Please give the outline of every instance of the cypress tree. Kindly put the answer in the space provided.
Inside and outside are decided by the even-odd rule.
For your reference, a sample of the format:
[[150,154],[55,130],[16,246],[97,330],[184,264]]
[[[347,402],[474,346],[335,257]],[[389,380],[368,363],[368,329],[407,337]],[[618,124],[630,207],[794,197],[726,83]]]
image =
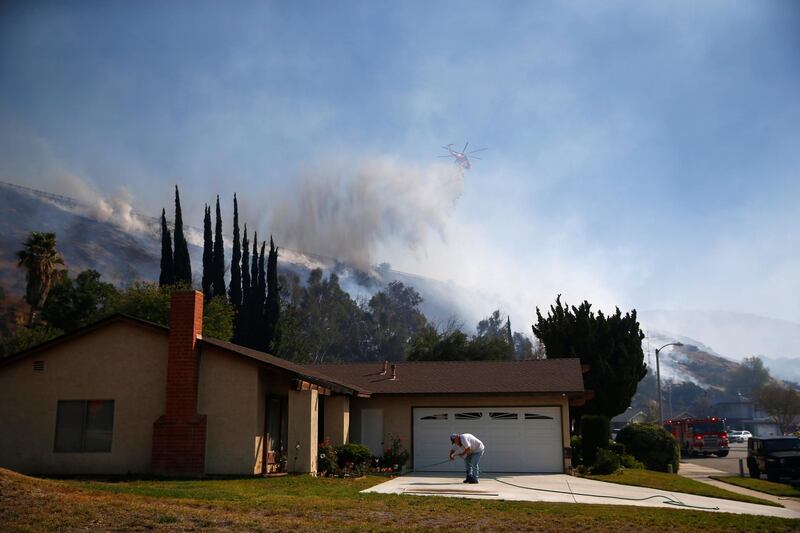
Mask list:
[[184,235],[182,217],[178,187],[176,184],[175,193],[175,216],[174,239],[174,261],[175,283],[184,283],[190,286],[192,285],[192,275],[190,259],[187,242]]
[[225,270],[224,244],[222,230],[222,220],[219,199],[217,195],[216,208],[215,235],[213,249],[213,278],[212,283],[214,296],[225,296],[226,292],[224,276]]
[[247,340],[248,330],[248,319],[250,315],[250,274],[249,243],[247,235],[247,227],[245,223],[242,241],[241,276],[242,278],[242,302],[236,318],[236,342],[245,346]]
[[207,203],[204,208],[204,242],[202,263],[202,289],[205,301],[208,302],[212,296],[213,264],[213,249],[211,223],[210,209]]
[[242,294],[241,265],[240,266],[241,258],[240,238],[238,216],[238,204],[236,194],[234,194],[233,240],[231,268],[231,276],[229,288],[229,298],[233,306],[234,310],[238,313],[241,306]]
[[258,264],[258,281],[256,285],[256,306],[255,315],[258,326],[255,331],[257,350],[266,351],[268,347],[269,340],[266,329],[266,310],[265,306],[266,300],[266,284],[265,261],[265,247],[266,243],[262,241]]
[[175,278],[172,246],[172,242],[165,216],[165,209],[162,209],[161,225],[162,235],[162,242],[160,268],[159,286],[166,286],[174,284]]
[[267,350],[273,353],[277,353],[280,345],[279,316],[280,318],[280,296],[279,292],[277,266],[278,252],[271,235],[270,240],[270,248],[267,265],[267,292],[265,308],[266,324],[266,336]]
[[514,346],[513,336],[512,332],[510,320],[510,316],[508,316],[507,318],[506,331],[507,341],[513,348]]
[[247,311],[247,316],[245,324],[246,329],[244,339],[246,346],[255,348],[256,337],[255,332],[259,325],[259,312],[262,306],[258,299],[258,260],[257,237],[257,232],[254,232],[250,269],[250,286],[248,287],[249,299]]

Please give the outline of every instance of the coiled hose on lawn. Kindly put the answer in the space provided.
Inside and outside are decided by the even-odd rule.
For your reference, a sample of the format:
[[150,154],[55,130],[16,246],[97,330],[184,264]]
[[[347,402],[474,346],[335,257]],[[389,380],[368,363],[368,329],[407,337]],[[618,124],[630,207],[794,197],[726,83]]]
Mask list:
[[[579,496],[603,498],[625,501],[640,502],[658,498],[662,499],[665,504],[683,508],[702,510],[720,510],[717,506],[710,507],[693,505],[685,503],[671,496],[660,494],[655,494],[650,496],[639,498],[617,496],[588,493],[579,493],[571,491],[564,491],[524,486],[506,481],[495,475],[494,477],[488,477],[499,483],[517,488],[534,491],[562,494],[574,496]],[[450,459],[408,470],[408,472],[419,472],[450,462]]]

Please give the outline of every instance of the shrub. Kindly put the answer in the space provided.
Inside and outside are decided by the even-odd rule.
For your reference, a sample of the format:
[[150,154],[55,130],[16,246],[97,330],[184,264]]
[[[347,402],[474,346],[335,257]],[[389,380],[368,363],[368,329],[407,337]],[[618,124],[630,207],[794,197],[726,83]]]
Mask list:
[[633,455],[635,459],[642,462],[647,469],[668,472],[668,465],[672,464],[673,472],[677,473],[680,458],[678,445],[672,435],[661,426],[657,424],[632,424],[622,428],[617,437],[617,442],[622,443],[629,454]]
[[570,442],[572,452],[571,463],[574,468],[582,464],[582,444],[581,437],[576,435],[571,437]]
[[361,444],[348,443],[336,447],[335,451],[338,467],[347,470],[351,470],[360,474],[366,471],[372,459],[372,455],[369,448]]
[[645,469],[645,465],[641,462],[636,460],[634,456],[627,454],[625,454],[620,457],[620,464],[624,467],[630,469]]
[[398,471],[403,468],[410,456],[410,453],[402,445],[402,439],[396,436],[390,436],[391,442],[391,446],[385,450],[381,460],[382,466],[390,468],[394,471]]
[[317,470],[320,475],[327,475],[331,476],[337,474],[339,469],[337,461],[336,449],[327,438],[324,442],[320,443],[318,450],[318,457]]
[[582,452],[584,464],[592,466],[595,462],[596,455],[598,450],[607,448],[610,438],[610,430],[608,418],[602,415],[583,415],[580,422],[582,445]]
[[600,448],[596,452],[596,458],[594,463],[590,469],[590,473],[594,475],[601,475],[612,474],[620,468],[620,457],[615,453],[607,449]]
[[608,449],[620,456],[622,456],[626,453],[624,444],[611,440],[609,442]]

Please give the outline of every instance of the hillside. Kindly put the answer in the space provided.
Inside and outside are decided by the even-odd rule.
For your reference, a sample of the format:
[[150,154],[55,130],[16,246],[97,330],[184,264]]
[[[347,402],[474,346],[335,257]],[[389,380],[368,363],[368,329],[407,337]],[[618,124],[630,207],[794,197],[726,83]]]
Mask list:
[[[103,211],[75,200],[0,182],[0,284],[10,293],[20,295],[24,292],[24,274],[16,267],[15,253],[30,231],[56,231],[60,249],[70,270],[76,272],[88,268],[99,270],[104,278],[122,287],[139,280],[155,280],[158,276],[160,252],[159,228],[158,219],[137,213],[128,208],[123,221],[106,218],[103,222]],[[393,270],[387,265],[381,265],[366,273],[332,259],[283,249],[280,256],[279,268],[283,273],[294,272],[304,279],[312,268],[338,273],[342,287],[355,296],[368,296],[396,279],[417,289],[424,299],[422,310],[432,321],[442,323],[453,317],[470,325],[473,317],[468,309],[476,302],[492,301],[484,295],[457,286],[451,282],[444,282]],[[676,330],[652,328],[653,325],[675,325],[680,317],[676,313],[668,324],[664,313],[646,312],[642,314],[642,327],[649,334],[644,346],[648,366],[655,368],[653,353],[655,348],[669,342],[682,341],[685,347],[661,353],[662,377],[676,382],[690,381],[702,387],[723,387],[726,374],[737,365],[734,361],[696,339],[705,338],[664,332]],[[782,357],[786,353],[764,359],[775,375],[800,382],[800,360]],[[188,225],[187,232],[195,275],[199,274],[202,253],[200,228]],[[761,317],[758,327],[768,327],[773,334],[777,333],[777,324]],[[720,329],[725,329],[725,322],[732,314],[721,314],[718,320]],[[704,319],[706,323],[715,323],[710,312]],[[793,335],[793,329],[787,328],[788,334]]]

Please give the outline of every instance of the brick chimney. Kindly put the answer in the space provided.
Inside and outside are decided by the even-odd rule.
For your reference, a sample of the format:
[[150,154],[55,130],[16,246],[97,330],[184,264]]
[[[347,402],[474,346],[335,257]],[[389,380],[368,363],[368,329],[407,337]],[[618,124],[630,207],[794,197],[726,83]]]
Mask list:
[[152,451],[152,469],[154,473],[172,475],[200,476],[205,472],[206,415],[197,414],[199,365],[199,354],[197,350],[197,338],[202,335],[203,303],[203,294],[197,291],[173,291],[171,298],[165,405],[165,412],[154,424]]

